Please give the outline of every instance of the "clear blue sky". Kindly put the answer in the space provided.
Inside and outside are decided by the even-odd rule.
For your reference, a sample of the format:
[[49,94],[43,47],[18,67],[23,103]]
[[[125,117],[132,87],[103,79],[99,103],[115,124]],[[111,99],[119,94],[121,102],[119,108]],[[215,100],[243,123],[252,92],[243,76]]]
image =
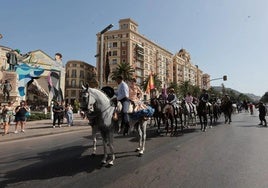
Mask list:
[[62,53],[64,62],[71,60],[81,60],[93,65],[96,65],[96,34],[111,23],[115,25],[113,29],[118,29],[118,21],[123,18],[131,18],[139,24],[139,32],[151,40],[173,53],[177,53],[183,46],[191,55],[192,63],[198,65],[201,70],[211,75],[211,78],[217,78],[227,74],[229,80],[225,82],[220,80],[211,82],[211,85],[220,85],[224,83],[225,87],[232,88],[245,93],[252,93],[262,96],[268,89],[268,7],[268,0],[126,0],[101,1],[95,0],[2,0],[0,8],[0,33],[4,36],[0,41],[0,45],[20,49],[22,53],[39,49],[41,49],[53,58],[56,52]]

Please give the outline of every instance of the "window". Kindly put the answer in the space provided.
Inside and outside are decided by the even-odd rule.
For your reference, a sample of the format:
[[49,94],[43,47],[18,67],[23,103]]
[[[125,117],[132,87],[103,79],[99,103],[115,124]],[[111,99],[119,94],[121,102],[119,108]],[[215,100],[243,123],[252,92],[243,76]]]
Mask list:
[[126,44],[126,42],[122,42],[121,46],[122,44],[122,47],[126,47],[127,42]]
[[122,24],[121,27],[121,29],[127,29],[128,28],[128,24]]
[[117,56],[117,51],[113,51],[112,54],[112,56]]
[[122,55],[126,55],[126,50],[122,50]]
[[114,48],[117,47],[117,42],[113,42],[112,44],[112,48],[113,46]]
[[75,78],[76,76],[76,70],[72,70],[72,72],[71,77]]
[[126,63],[126,59],[122,59],[122,63]]
[[84,78],[84,71],[82,69],[80,72],[80,78]]
[[117,64],[117,59],[112,59],[112,64]]
[[71,86],[74,87],[76,87],[76,80],[73,79],[71,82]]
[[78,64],[73,64],[73,67],[76,67],[77,65]]
[[110,41],[108,44],[108,49],[112,47],[112,43]]

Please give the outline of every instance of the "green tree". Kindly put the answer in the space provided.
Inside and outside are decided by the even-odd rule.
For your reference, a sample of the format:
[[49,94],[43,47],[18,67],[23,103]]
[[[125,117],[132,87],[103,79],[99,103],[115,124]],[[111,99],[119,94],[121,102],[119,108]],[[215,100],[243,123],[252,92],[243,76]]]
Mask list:
[[169,85],[168,89],[173,88],[174,88],[175,92],[175,94],[178,96],[176,97],[180,97],[180,93],[179,86],[176,82],[171,82]]
[[181,82],[178,89],[179,89],[180,96],[182,97],[186,96],[187,93],[190,92],[190,94],[193,89],[193,87],[190,82],[191,81],[183,81],[185,82]]
[[260,100],[265,103],[268,103],[268,92],[266,92],[261,98]]
[[114,71],[113,70],[111,75],[112,79],[112,80],[116,80],[117,76],[120,76],[121,75],[125,81],[130,81],[133,76],[134,72],[135,74],[135,69],[128,63],[120,63],[120,65],[119,63]]

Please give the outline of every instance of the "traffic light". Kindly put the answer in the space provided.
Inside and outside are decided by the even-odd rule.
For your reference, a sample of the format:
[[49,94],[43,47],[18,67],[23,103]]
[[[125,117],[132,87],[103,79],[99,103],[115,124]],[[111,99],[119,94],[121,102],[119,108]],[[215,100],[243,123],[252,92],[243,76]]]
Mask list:
[[227,75],[224,75],[223,77],[223,81],[226,81],[227,79]]

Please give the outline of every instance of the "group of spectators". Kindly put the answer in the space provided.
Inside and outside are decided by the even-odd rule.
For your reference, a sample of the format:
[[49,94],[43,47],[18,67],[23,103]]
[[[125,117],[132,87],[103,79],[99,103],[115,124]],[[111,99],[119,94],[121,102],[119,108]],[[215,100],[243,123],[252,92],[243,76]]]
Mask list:
[[21,128],[20,131],[24,133],[25,131],[26,119],[27,113],[30,113],[30,109],[27,105],[25,101],[21,101],[19,105],[15,107],[13,102],[8,102],[8,104],[6,105],[0,105],[0,118],[1,128],[4,129],[3,136],[9,134],[9,131],[11,122],[15,122],[15,129],[14,133],[18,134],[18,128],[19,124]]
[[53,116],[53,128],[55,128],[57,122],[58,127],[61,127],[63,123],[63,119],[66,118],[68,127],[69,126],[73,126],[73,108],[70,104],[64,105],[64,102],[54,101],[53,108],[52,106]]

